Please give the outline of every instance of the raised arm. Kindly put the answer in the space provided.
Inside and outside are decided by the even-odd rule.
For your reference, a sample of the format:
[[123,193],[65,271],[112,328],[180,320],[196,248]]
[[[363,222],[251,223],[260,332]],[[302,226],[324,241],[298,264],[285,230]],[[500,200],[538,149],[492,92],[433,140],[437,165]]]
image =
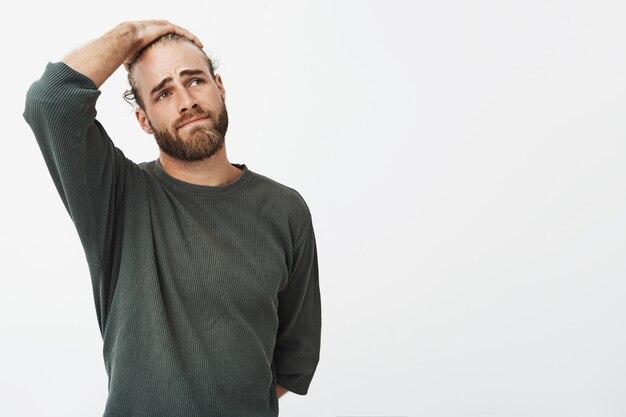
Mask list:
[[114,248],[120,235],[114,229],[120,222],[126,195],[126,184],[141,181],[141,169],[124,155],[122,151],[114,145],[104,127],[96,118],[96,102],[101,93],[99,87],[121,64],[131,63],[141,48],[162,35],[172,32],[193,36],[186,31],[166,21],[123,22],[100,37],[66,55],[61,62],[48,62],[42,76],[31,84],[26,93],[23,117],[32,129],[53,182],[75,226],[82,243],[91,273],[94,298],[101,332],[104,332],[109,306],[116,283],[116,266],[114,262]]

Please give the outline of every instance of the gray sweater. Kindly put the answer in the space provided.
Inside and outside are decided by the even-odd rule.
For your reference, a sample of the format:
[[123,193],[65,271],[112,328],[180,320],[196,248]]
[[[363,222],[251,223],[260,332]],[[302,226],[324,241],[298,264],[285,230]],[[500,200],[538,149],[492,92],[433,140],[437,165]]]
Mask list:
[[245,164],[231,164],[243,170],[238,180],[223,186],[205,186],[184,182],[166,174],[158,159],[136,165],[115,146],[96,117],[95,105],[100,93],[92,79],[61,62],[48,63],[40,79],[34,81],[27,91],[23,116],[32,130],[59,195],[77,229],[89,267],[98,323],[103,339],[103,355],[109,382],[104,417],[274,417],[278,415],[277,383],[297,394],[306,395],[320,357],[321,308],[316,245],[310,210],[298,191],[250,170]]

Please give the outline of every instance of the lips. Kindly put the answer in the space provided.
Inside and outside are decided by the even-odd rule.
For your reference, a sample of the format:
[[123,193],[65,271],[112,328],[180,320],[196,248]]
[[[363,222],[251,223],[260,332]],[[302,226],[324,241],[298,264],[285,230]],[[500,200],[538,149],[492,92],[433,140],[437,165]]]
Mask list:
[[186,124],[181,125],[180,128],[184,127],[196,121],[205,119],[208,117],[206,116],[197,116],[199,117],[195,117],[186,122],[184,123]]

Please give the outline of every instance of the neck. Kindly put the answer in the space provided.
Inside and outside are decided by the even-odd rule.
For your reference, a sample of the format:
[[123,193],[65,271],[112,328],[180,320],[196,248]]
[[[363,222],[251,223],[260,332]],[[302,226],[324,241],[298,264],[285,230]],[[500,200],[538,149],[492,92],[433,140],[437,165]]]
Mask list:
[[242,171],[230,163],[226,155],[225,147],[222,147],[216,154],[209,158],[199,161],[191,162],[178,160],[169,156],[161,151],[159,158],[161,164],[165,172],[176,179],[192,184],[208,186],[220,186],[228,184],[236,180],[241,175]]

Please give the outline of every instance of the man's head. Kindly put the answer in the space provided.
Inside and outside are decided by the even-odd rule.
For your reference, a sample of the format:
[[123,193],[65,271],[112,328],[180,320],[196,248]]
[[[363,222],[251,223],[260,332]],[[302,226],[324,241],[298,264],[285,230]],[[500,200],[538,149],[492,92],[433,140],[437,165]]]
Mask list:
[[[128,80],[131,87],[124,95],[125,99],[134,98],[137,105],[135,112],[137,119],[144,131],[153,134],[162,152],[181,161],[198,161],[212,156],[223,147],[228,124],[228,115],[225,103],[225,92],[220,75],[214,73],[213,63],[204,52],[190,40],[175,34],[168,34],[158,39],[141,50],[128,70]],[[186,126],[182,126],[195,118],[205,118]]]

